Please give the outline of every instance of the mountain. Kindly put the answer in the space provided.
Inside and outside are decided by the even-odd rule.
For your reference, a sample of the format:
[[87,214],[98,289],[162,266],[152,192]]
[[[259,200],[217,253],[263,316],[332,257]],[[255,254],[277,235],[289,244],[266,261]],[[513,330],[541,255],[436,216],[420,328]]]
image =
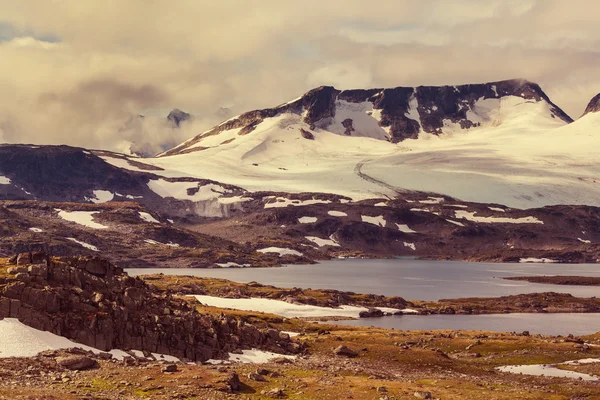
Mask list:
[[497,123],[497,113],[499,108],[509,102],[543,103],[547,117],[556,118],[568,123],[573,120],[551,101],[537,84],[523,80],[510,80],[481,84],[443,86],[399,87],[390,89],[348,90],[341,91],[331,87],[320,87],[312,90],[297,99],[274,108],[252,111],[231,119],[167,152],[162,155],[174,155],[204,148],[199,144],[205,138],[236,129],[239,136],[251,133],[266,119],[286,114],[297,114],[310,131],[325,130],[342,135],[377,138],[395,143],[408,139],[417,139],[422,132],[437,135],[461,129],[478,128],[490,123]]
[[179,109],[175,108],[169,114],[168,113],[167,120],[171,122],[174,126],[179,127],[181,123],[191,118],[191,115]]
[[[408,255],[470,260],[515,261],[539,258],[577,262],[597,260],[600,256],[600,188],[597,180],[600,113],[590,112],[573,122],[535,84],[520,79],[476,85],[339,91],[325,86],[310,91],[300,98],[271,109],[253,111],[231,119],[157,157],[143,158],[112,152],[61,146],[0,145],[0,214],[6,215],[4,230],[0,231],[0,252],[42,250],[68,256],[78,250],[93,254],[93,247],[115,254],[112,261],[128,265],[155,265],[173,259],[172,265],[218,266],[275,265],[335,257],[371,257]],[[88,220],[107,227],[99,230],[63,219],[64,213],[86,214]]]
[[599,93],[591,99],[586,108],[582,116],[582,117],[590,113],[595,113],[600,112],[600,93]]

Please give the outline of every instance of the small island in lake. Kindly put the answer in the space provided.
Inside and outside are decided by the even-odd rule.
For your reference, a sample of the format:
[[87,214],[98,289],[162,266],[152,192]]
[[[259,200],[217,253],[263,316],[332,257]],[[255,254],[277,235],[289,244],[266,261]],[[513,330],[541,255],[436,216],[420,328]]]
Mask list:
[[565,285],[592,286],[600,286],[600,277],[571,276],[522,276],[518,277],[508,277],[503,279],[517,281],[525,281],[533,283]]

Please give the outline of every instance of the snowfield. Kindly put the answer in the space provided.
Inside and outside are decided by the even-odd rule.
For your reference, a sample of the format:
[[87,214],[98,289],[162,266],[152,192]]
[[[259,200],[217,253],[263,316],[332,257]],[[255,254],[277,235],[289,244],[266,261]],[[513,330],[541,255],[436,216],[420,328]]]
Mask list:
[[[310,129],[299,114],[287,113],[265,119],[249,134],[240,136],[236,129],[203,138],[195,146],[208,147],[201,151],[147,159],[143,161],[165,170],[152,172],[160,176],[174,178],[196,177],[235,185],[250,191],[268,191],[294,193],[318,192],[339,194],[355,200],[396,196],[396,190],[412,190],[442,194],[466,201],[500,204],[515,208],[528,208],[556,204],[583,204],[600,206],[600,186],[594,182],[600,173],[600,165],[597,161],[600,144],[600,113],[591,113],[570,124],[553,117],[550,105],[544,101],[529,101],[517,96],[509,96],[499,99],[480,99],[469,113],[469,120],[482,124],[477,128],[465,129],[446,121],[443,135],[438,136],[421,132],[420,137],[395,144],[381,139],[387,137],[387,130],[376,125],[380,115],[369,103],[352,104],[340,101],[336,104],[336,116],[327,129]],[[187,195],[190,183],[168,182],[158,179],[148,185],[160,195],[192,200],[221,197],[210,188],[202,189],[193,196]],[[326,200],[299,201],[274,196],[264,207],[284,207],[330,202]],[[102,157],[107,161],[122,168],[137,170],[123,159],[112,157]],[[355,131],[348,137],[339,118],[352,118]],[[412,99],[408,116],[419,120],[416,99]],[[303,138],[299,129],[310,131],[314,136],[314,141]],[[432,196],[421,203],[438,204],[443,198]]]
[[[2,339],[0,342],[0,358],[15,357],[32,357],[43,351],[73,348],[78,348],[98,354],[104,352],[98,349],[78,343],[72,341],[64,337],[56,335],[50,332],[38,330],[30,327],[22,323],[17,319],[13,318],[0,319],[0,336]],[[122,350],[115,349],[108,352],[117,360],[124,360],[122,358],[131,356]],[[154,353],[152,353],[156,360],[164,360],[174,362],[180,360],[171,356]],[[135,355],[143,356],[142,351],[134,350]]]

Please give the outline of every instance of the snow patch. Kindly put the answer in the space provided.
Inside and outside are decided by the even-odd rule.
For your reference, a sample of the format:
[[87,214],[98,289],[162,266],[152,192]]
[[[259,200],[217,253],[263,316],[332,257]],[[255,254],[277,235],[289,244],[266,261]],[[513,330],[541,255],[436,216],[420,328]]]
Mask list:
[[298,218],[299,223],[304,224],[308,224],[317,222],[318,218],[316,217],[312,217],[306,216],[304,217]]
[[154,245],[163,245],[173,247],[180,247],[180,245],[176,243],[168,242],[170,243],[163,243],[150,239],[145,239],[144,242]]
[[455,212],[455,217],[461,219],[465,219],[471,221],[485,223],[501,223],[524,224],[544,224],[544,222],[534,217],[509,218],[501,217],[489,217],[475,216],[476,212],[471,212],[460,210]]
[[290,206],[303,206],[317,204],[329,204],[332,202],[329,200],[321,200],[317,199],[305,200],[292,200],[287,198],[281,197],[274,198],[273,196],[268,196],[263,199],[275,199],[275,202],[269,202],[264,205],[264,209],[273,208],[278,208]]
[[[344,317],[359,318],[360,311],[368,311],[366,307],[343,305],[338,308],[333,308],[300,304],[288,303],[280,300],[276,300],[260,298],[221,298],[212,296],[200,295],[193,295],[202,304],[215,307],[257,312],[262,312],[274,314],[289,318],[300,317]],[[376,307],[385,312],[396,312],[401,310]]]
[[94,190],[93,193],[95,197],[88,199],[92,202],[96,204],[100,204],[108,202],[113,200],[114,196],[112,192],[104,190]]
[[428,199],[424,200],[419,200],[419,203],[426,204],[438,204],[444,201],[444,198],[438,197],[428,197]]
[[590,240],[582,239],[583,238],[578,238],[578,242],[579,241],[583,243],[590,244],[591,242]]
[[146,212],[138,212],[139,215],[141,219],[147,222],[152,223],[161,223],[150,214]]
[[161,179],[156,180],[150,180],[147,184],[152,191],[164,198],[170,197],[181,200],[188,200],[196,202],[215,199],[221,197],[223,194],[232,192],[230,190],[226,189],[219,185],[215,184],[208,184],[201,186],[196,182],[172,182]]
[[328,210],[328,215],[336,217],[344,217],[348,216],[348,214],[344,212],[341,211],[331,210],[329,212]]
[[331,235],[329,239],[323,239],[318,237],[310,236],[306,236],[305,238],[310,241],[316,244],[317,246],[322,247],[327,246],[340,247],[339,243],[337,243]]
[[519,263],[556,263],[559,261],[547,258],[536,258],[530,257],[528,258],[521,258],[519,261]]
[[501,208],[497,207],[488,207],[489,210],[499,212],[505,212],[505,210]]
[[250,350],[242,350],[242,354],[229,353],[229,357],[228,360],[222,360],[210,359],[205,362],[208,364],[216,365],[225,364],[235,363],[252,364],[259,364],[266,363],[273,359],[278,358],[284,358],[288,359],[293,360],[297,358],[297,356],[284,355],[255,349]]
[[73,222],[86,227],[94,229],[108,229],[108,227],[104,225],[94,222],[94,215],[99,214],[99,211],[66,211],[59,209],[55,209],[55,211],[58,211],[58,216],[63,219],[68,221]]
[[80,245],[83,247],[93,251],[98,252],[99,250],[97,247],[87,243],[78,240],[74,238],[68,237],[67,239]]
[[238,268],[249,267],[252,265],[250,264],[241,264],[234,262],[228,262],[226,263],[219,263],[215,264],[222,268]]
[[396,223],[397,226],[399,230],[400,231],[404,233],[417,233],[417,232],[411,229],[408,225],[404,224],[400,224]]
[[0,175],[0,184],[3,185],[7,185],[11,183],[11,180],[8,178],[4,176]]
[[409,248],[413,250],[414,251],[416,251],[416,247],[414,243],[404,242],[404,246]]
[[298,251],[291,249],[275,247],[267,247],[269,248],[259,249],[258,248],[257,252],[264,253],[275,253],[279,254],[279,256],[291,255],[298,256],[303,256],[303,254]]
[[463,223],[456,221],[448,219],[446,219],[446,221],[453,224],[461,227],[465,227],[465,225]]
[[374,216],[367,216],[361,215],[361,218],[363,222],[369,223],[377,226],[384,227],[385,227],[387,223],[383,216],[384,215],[372,217]]
[[43,232],[43,229],[34,227],[29,228],[29,230],[33,232],[39,233]]

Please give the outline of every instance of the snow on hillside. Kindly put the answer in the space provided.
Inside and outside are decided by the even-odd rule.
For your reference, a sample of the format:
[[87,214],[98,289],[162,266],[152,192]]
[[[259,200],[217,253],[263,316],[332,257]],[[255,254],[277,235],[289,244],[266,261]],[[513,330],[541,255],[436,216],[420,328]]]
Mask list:
[[[421,132],[418,139],[405,140],[396,145],[382,139],[385,130],[378,126],[378,112],[365,103],[336,102],[336,115],[324,129],[308,126],[297,113],[284,113],[272,118],[266,118],[247,134],[240,136],[238,128],[208,136],[196,143],[205,150],[144,160],[165,170],[153,172],[166,177],[196,177],[239,186],[250,191],[303,192],[336,193],[356,200],[395,195],[397,191],[412,190],[443,194],[467,201],[503,204],[514,208],[527,208],[555,204],[579,204],[600,205],[600,186],[595,183],[600,171],[597,161],[597,150],[600,143],[600,114],[592,113],[569,125],[553,114],[551,105],[545,101],[534,101],[515,96],[507,96],[497,99],[480,99],[468,112],[469,119],[481,125],[470,129],[456,129],[448,121],[448,128],[439,136]],[[149,187],[160,195],[193,200],[219,197],[220,188],[203,187],[194,195],[188,195],[189,183],[169,182],[160,179],[149,182]],[[283,198],[272,201],[266,207],[297,205]],[[342,121],[351,117],[355,131],[348,137]],[[106,157],[107,162],[115,161],[123,168],[130,168],[123,160]],[[314,140],[304,138],[300,129],[313,133]],[[419,118],[412,103],[407,114]]]

